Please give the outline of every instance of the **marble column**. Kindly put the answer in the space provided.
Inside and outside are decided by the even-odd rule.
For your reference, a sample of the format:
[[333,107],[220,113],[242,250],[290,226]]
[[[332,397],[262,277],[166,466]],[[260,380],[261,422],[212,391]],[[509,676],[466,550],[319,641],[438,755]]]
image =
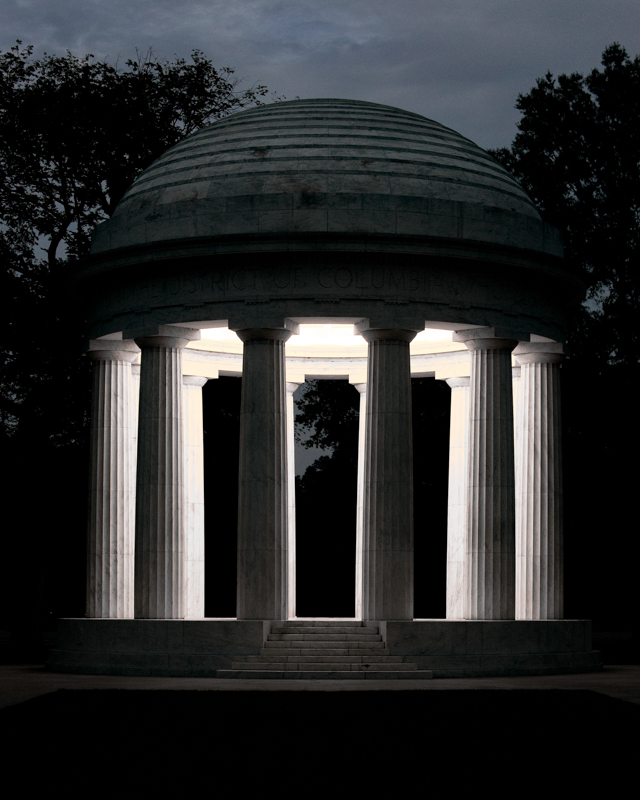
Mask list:
[[366,441],[366,428],[367,384],[363,383],[353,384],[360,394],[359,417],[358,458],[357,483],[356,549],[355,611],[355,619],[362,619],[363,611],[363,550],[364,516],[365,476]]
[[563,541],[560,384],[559,367],[565,357],[562,353],[562,344],[553,342],[532,342],[519,344],[514,353],[521,368],[521,399],[518,426],[520,445],[517,471],[516,566],[516,618],[530,620],[563,619]]
[[470,351],[471,359],[468,468],[467,477],[467,538],[465,619],[515,619],[515,525],[514,436],[511,353],[517,344],[516,340],[495,337],[491,329],[474,329],[454,333],[453,341],[463,341]]
[[515,497],[515,516],[517,525],[519,501],[518,485],[519,475],[519,468],[521,456],[522,444],[519,436],[520,428],[521,397],[520,386],[521,368],[518,366],[512,366],[512,382],[513,404],[514,432],[514,475]]
[[137,457],[138,433],[139,400],[140,392],[140,380],[141,364],[134,362],[131,367],[131,398],[130,405],[132,440],[132,467],[130,475],[130,517],[132,521],[132,528],[135,537],[136,493]]
[[446,619],[463,619],[465,611],[465,559],[467,539],[467,491],[469,404],[470,380],[469,376],[445,379],[451,390],[450,440],[449,451],[448,513],[447,530],[447,568],[446,591]]
[[296,615],[296,520],[295,487],[295,410],[293,395],[302,384],[294,382],[286,382],[286,420],[287,430],[286,434],[287,448],[287,552],[288,556],[287,565],[287,619],[294,619]]
[[91,469],[88,532],[86,612],[88,617],[113,618],[133,618],[134,558],[134,519],[131,513],[132,475],[135,463],[133,448],[131,396],[131,362],[136,359],[139,350],[132,340],[91,340],[88,355],[93,362],[93,379],[90,442],[90,461]]
[[135,603],[135,617],[145,619],[179,619],[184,617],[184,479],[182,353],[189,341],[188,330],[174,327],[172,335],[143,336],[135,340],[142,350],[141,361],[136,492]]
[[206,377],[183,375],[184,463],[184,500],[185,518],[184,522],[185,534],[184,561],[184,619],[204,619],[205,543],[204,469],[202,388],[208,380]]
[[413,618],[413,511],[411,385],[409,344],[417,334],[413,330],[368,329],[361,332],[368,344],[367,405],[363,549],[363,620],[397,620]]
[[287,561],[287,466],[285,344],[292,331],[279,328],[247,328],[235,331],[244,344],[240,427],[238,545],[238,578],[237,619],[282,620],[288,618]]

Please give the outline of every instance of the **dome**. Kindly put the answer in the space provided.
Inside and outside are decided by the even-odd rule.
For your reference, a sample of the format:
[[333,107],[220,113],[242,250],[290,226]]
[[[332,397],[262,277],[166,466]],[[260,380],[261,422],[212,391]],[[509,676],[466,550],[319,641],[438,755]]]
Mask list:
[[515,179],[485,151],[455,131],[414,113],[374,103],[336,99],[311,99],[262,105],[225,117],[178,142],[141,173],[122,198],[112,218],[93,230],[91,256],[78,264],[73,277],[86,305],[93,338],[120,333],[127,338],[156,334],[159,325],[188,324],[196,328],[242,325],[249,327],[282,326],[282,320],[350,324],[366,319],[390,321],[386,327],[463,329],[467,326],[491,327],[527,341],[530,333],[555,339],[561,338],[568,305],[583,296],[584,289],[564,263],[561,233],[544,221]]
[[[122,199],[112,219],[95,230],[93,254],[126,246],[233,235],[362,233],[392,235],[461,237],[459,217],[487,219],[481,208],[490,209],[491,224],[505,221],[505,214],[519,217],[518,230],[522,229],[522,217],[539,226],[540,218],[535,206],[513,177],[485,151],[458,133],[422,115],[375,103],[337,99],[312,99],[274,103],[236,113],[203,128],[169,149],[137,178]],[[473,238],[492,240],[491,232],[477,230]],[[477,208],[462,212],[454,206],[462,203]]]

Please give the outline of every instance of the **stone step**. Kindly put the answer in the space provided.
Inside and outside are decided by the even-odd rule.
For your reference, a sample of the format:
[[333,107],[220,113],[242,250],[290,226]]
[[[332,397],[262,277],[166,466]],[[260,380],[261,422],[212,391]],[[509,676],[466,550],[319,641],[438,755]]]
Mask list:
[[359,627],[370,626],[375,623],[365,622],[361,620],[315,620],[293,619],[295,620],[276,621],[272,624],[285,627],[303,627],[307,628],[320,627],[342,627],[346,626],[353,627]]
[[288,662],[292,661],[300,663],[304,662],[313,663],[335,662],[352,663],[403,663],[403,656],[379,655],[360,655],[358,650],[358,655],[320,655],[310,656],[305,654],[283,655],[283,651],[265,653],[264,650],[262,655],[252,655],[246,656],[247,662]]
[[293,642],[305,641],[324,642],[354,642],[371,642],[382,641],[382,636],[379,634],[364,634],[342,633],[335,634],[325,633],[316,634],[304,633],[285,633],[287,634],[270,633],[268,637],[267,641],[274,642],[280,641]]
[[323,662],[319,663],[301,662],[232,662],[232,670],[263,670],[332,671],[339,671],[343,670],[354,671],[408,671],[417,669],[417,663],[375,663]]
[[294,656],[319,656],[323,655],[330,656],[364,656],[364,657],[376,655],[382,656],[387,654],[384,643],[380,643],[382,646],[378,648],[323,648],[311,647],[305,648],[275,647],[263,647],[261,650],[261,655]]
[[[292,641],[287,640],[283,641],[277,640],[278,641],[267,640],[264,648],[275,649],[281,648],[298,649],[359,649],[363,648],[368,649],[385,649],[385,643],[381,641],[354,641],[350,640],[334,641],[327,641],[305,640],[300,639]],[[342,643],[343,648],[339,648]]]
[[379,635],[379,628],[371,626],[367,627],[343,626],[335,626],[331,627],[319,626],[312,628],[297,626],[290,626],[272,625],[271,630],[271,635],[278,634],[284,635],[293,634],[299,634],[316,636],[322,634],[328,634],[332,635],[339,634],[352,634],[357,636],[368,635]]
[[311,670],[273,670],[233,669],[231,670],[217,670],[216,677],[223,679],[253,679],[322,680],[362,680],[366,679],[385,680],[424,680],[433,678],[433,672],[429,670],[394,671],[390,670],[371,671],[365,670],[337,670],[333,671]]

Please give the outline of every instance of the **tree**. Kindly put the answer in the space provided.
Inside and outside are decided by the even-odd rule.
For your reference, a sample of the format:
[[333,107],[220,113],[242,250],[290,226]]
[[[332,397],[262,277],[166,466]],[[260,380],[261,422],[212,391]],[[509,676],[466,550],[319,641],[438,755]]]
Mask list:
[[[124,69],[86,55],[45,56],[37,61],[31,58],[33,47],[20,48],[21,42],[0,56],[0,239],[5,288],[3,310],[3,390],[0,394],[4,435],[13,435],[28,405],[27,396],[33,392],[35,384],[52,379],[47,357],[41,351],[43,338],[55,336],[63,312],[70,313],[62,294],[64,265],[88,254],[91,230],[100,222],[110,217],[126,189],[143,169],[180,139],[212,121],[260,101],[267,91],[262,85],[240,91],[232,68],[215,69],[199,50],[193,51],[190,62],[179,57],[172,63],[157,58],[150,52],[126,63]],[[60,368],[58,347],[55,372],[69,375],[83,366],[77,359],[82,338],[68,345],[71,361]],[[39,347],[33,343],[34,316],[38,321]],[[76,337],[82,337],[81,325],[75,324]],[[70,423],[76,428],[80,419],[75,415]],[[25,304],[34,308],[29,314]]]
[[345,380],[311,380],[305,384],[296,401],[296,439],[306,447],[318,447],[326,452],[307,468],[304,474],[296,479],[296,561],[298,573],[297,590],[297,612],[299,616],[332,616],[349,617],[354,615],[355,548],[359,411],[360,396],[356,389]]
[[[189,59],[177,58],[171,62],[157,58],[152,51],[119,65],[71,54],[33,59],[33,48],[18,45],[0,55],[0,356],[0,427],[5,463],[12,466],[6,494],[13,506],[21,509],[20,529],[12,532],[13,556],[4,562],[11,571],[1,583],[7,595],[2,606],[15,624],[38,627],[44,614],[53,616],[83,614],[82,545],[85,534],[85,494],[88,469],[87,430],[90,402],[90,362],[81,356],[86,330],[82,310],[69,289],[66,275],[75,261],[89,254],[90,235],[95,225],[111,216],[120,198],[139,173],[173,144],[204,125],[250,105],[259,104],[268,90],[259,84],[242,90],[232,68],[218,69],[197,49]],[[25,562],[26,540],[31,558],[23,573],[13,568]],[[38,597],[46,598],[48,608],[38,607]],[[33,503],[34,486],[40,502]]]
[[602,70],[594,69],[586,76],[574,73],[556,78],[548,72],[529,93],[517,96],[516,108],[523,113],[512,146],[491,152],[517,178],[539,208],[544,219],[560,229],[565,236],[566,260],[582,277],[588,288],[588,304],[577,310],[571,335],[571,344],[576,355],[584,353],[601,370],[607,365],[622,365],[635,371],[639,361],[639,333],[637,323],[640,302],[640,56],[632,60],[619,44],[613,43],[602,54]]
[[[640,381],[639,314],[640,310],[640,57],[631,58],[617,42],[603,50],[602,67],[587,74],[544,75],[528,93],[518,95],[516,107],[523,113],[512,145],[492,153],[519,180],[546,219],[564,233],[566,262],[585,280],[588,300],[574,311],[568,337],[570,356],[562,368],[565,464],[566,598],[568,615],[592,617],[597,625],[622,625],[628,628],[637,616],[637,599],[631,588],[635,581],[634,539],[627,534],[629,520],[635,518],[633,472],[629,467],[629,455],[638,449],[637,392]],[[622,551],[629,553],[629,559],[619,558]]]

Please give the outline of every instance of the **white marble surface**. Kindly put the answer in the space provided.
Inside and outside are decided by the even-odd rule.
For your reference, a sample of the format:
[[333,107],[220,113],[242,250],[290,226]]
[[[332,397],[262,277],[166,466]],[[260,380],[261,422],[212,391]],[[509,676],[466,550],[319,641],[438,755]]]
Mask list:
[[237,617],[244,620],[286,619],[288,610],[287,574],[288,569],[287,534],[288,497],[286,385],[285,378],[284,344],[292,332],[283,328],[249,329],[236,331],[244,343],[240,424]]
[[93,362],[93,379],[90,442],[90,487],[87,562],[86,612],[88,617],[124,618],[133,616],[134,522],[132,515],[132,477],[135,467],[132,436],[131,363],[137,356],[138,348],[131,340],[91,341],[88,355]]
[[205,538],[204,468],[202,388],[208,380],[204,377],[184,375],[183,379],[184,461],[184,501],[185,523],[184,578],[184,619],[204,619],[205,557]]
[[447,537],[446,615],[447,619],[460,619],[464,617],[465,585],[465,569],[467,506],[468,431],[470,377],[459,377],[445,380],[451,389],[448,501]]
[[183,599],[184,583],[184,470],[182,384],[182,351],[189,339],[173,336],[159,335],[138,338],[136,342],[141,348],[141,362],[136,493],[135,598],[135,617],[146,619],[181,619],[184,615]]
[[286,387],[287,396],[286,400],[287,450],[287,619],[293,619],[296,615],[296,517],[295,484],[295,408],[293,395],[302,383],[287,382]]
[[467,506],[467,533],[465,618],[485,620],[515,619],[515,497],[514,474],[514,436],[511,352],[518,341],[495,337],[491,329],[476,329],[456,333],[453,338],[464,342],[471,353]]
[[367,387],[367,402],[363,550],[363,620],[413,619],[413,509],[411,391],[409,344],[416,334],[410,330],[367,329],[361,333],[369,344]]
[[516,618],[526,620],[544,620],[561,619],[563,615],[563,546],[561,422],[559,366],[564,358],[559,343],[522,343],[516,348],[515,355],[521,366],[521,400],[518,424],[520,445],[517,462],[516,575]]
[[366,440],[367,424],[366,420],[367,396],[367,383],[353,384],[360,394],[359,415],[357,488],[356,527],[355,599],[355,619],[362,619],[363,609],[363,552],[364,516],[365,476]]

